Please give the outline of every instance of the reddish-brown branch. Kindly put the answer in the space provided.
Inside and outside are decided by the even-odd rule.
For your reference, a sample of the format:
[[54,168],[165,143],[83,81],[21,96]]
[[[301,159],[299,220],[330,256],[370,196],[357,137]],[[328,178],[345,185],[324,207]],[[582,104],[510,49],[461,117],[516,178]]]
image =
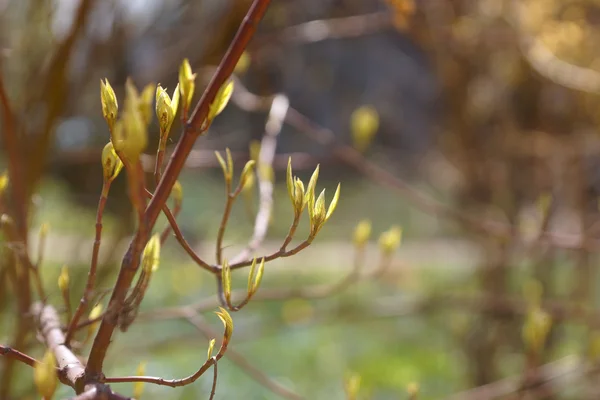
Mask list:
[[19,361],[32,367],[35,367],[39,362],[39,361],[23,353],[8,346],[0,345],[0,356],[4,356]]
[[[201,267],[213,273],[216,273],[220,270],[216,267],[211,266],[203,260],[197,255],[185,238],[179,227],[174,214],[165,203],[162,211],[166,217],[173,232],[176,238],[180,244],[183,248],[193,260],[195,262]],[[152,194],[147,190],[147,194],[151,199]],[[168,235],[168,231],[165,229],[163,236],[166,231]],[[161,236],[161,243],[163,242]]]
[[[147,231],[151,230],[164,206],[192,148],[205,122],[211,104],[214,100],[218,91],[223,84],[231,75],[240,57],[253,35],[271,0],[254,0],[235,37],[212,79],[192,114],[169,162],[144,215]],[[122,304],[126,294],[130,287],[138,267],[141,248],[141,244],[146,242],[148,238],[138,233],[134,238],[124,259],[109,304]],[[103,363],[117,322],[115,318],[104,318],[92,345],[86,369],[86,373],[89,378],[99,377],[102,372]]]
[[83,295],[70,322],[66,335],[65,344],[68,346],[73,337],[80,319],[83,315],[93,294],[96,276],[97,266],[102,234],[102,219],[110,187],[110,182],[106,182],[103,186],[97,209],[95,232],[95,238],[94,242],[91,262],[87,280]]
[[235,196],[230,192],[231,184],[227,182],[226,189],[226,202],[221,221],[218,231],[216,243],[216,261],[218,265],[221,265],[223,261],[222,254],[223,247],[222,245],[226,228],[231,212],[235,200]]
[[[276,260],[274,259],[289,257],[296,254],[307,247],[313,242],[311,238],[305,240],[291,250],[279,250],[269,255],[263,257],[259,257],[256,259],[260,259],[264,258],[265,262]],[[252,264],[253,260],[248,260],[229,265],[232,270],[241,268],[249,266]]]
[[217,357],[221,359],[222,355],[219,357],[218,356],[208,359],[200,368],[200,369],[193,374],[185,378],[179,379],[166,379],[158,377],[142,376],[111,377],[105,378],[105,382],[110,383],[122,383],[141,382],[154,384],[162,386],[179,387],[188,385],[196,381],[201,376],[215,363],[214,359]]
[[[169,225],[168,225],[164,228],[160,238],[161,245],[165,245],[164,244],[168,238],[170,233],[171,233],[173,222],[172,224],[170,219],[169,221]],[[176,219],[179,214],[181,210],[181,205],[177,204],[171,213],[171,215],[173,219],[173,221],[177,227],[178,228],[177,224]],[[164,213],[164,209],[163,207],[163,211]]]

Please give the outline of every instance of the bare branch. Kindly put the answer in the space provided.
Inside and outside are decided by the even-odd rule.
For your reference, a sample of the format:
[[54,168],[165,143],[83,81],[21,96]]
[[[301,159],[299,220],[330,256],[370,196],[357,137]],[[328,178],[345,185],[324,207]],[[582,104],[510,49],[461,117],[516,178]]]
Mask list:
[[85,288],[79,304],[71,320],[66,334],[65,345],[68,346],[73,337],[77,326],[87,307],[93,293],[95,282],[97,266],[102,234],[102,219],[104,210],[111,185],[110,181],[105,181],[101,193],[97,209],[95,232],[95,239],[93,245],[92,258]]
[[3,356],[14,359],[30,366],[34,367],[40,362],[37,360],[8,346],[0,345],[0,355]]

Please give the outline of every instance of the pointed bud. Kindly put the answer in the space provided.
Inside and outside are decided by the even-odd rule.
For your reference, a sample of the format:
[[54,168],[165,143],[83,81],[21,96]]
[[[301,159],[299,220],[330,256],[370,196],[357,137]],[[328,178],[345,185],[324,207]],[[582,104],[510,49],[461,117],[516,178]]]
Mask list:
[[141,264],[144,271],[149,272],[153,272],[157,270],[159,266],[161,245],[160,242],[160,235],[155,233],[147,243],[143,251]]
[[550,315],[540,308],[536,307],[530,311],[522,331],[523,340],[528,349],[535,354],[539,354],[546,342],[547,337],[551,327],[552,321]]
[[164,89],[158,84],[156,92],[156,114],[159,121],[159,125],[161,134],[161,138],[164,142],[165,138],[170,134],[170,129],[174,120],[177,111],[179,100],[179,86],[176,87],[172,100]]
[[224,260],[221,270],[221,275],[224,295],[227,303],[230,303],[231,299],[232,284],[231,269],[229,264],[227,260]]
[[155,85],[152,83],[146,85],[141,94],[139,98],[139,112],[141,116],[143,122],[146,127],[148,127],[152,120],[152,109],[154,99]]
[[233,172],[229,170],[227,165],[225,161],[219,152],[215,151],[215,154],[220,165],[222,169],[224,176],[226,182],[229,183],[231,182]]
[[319,195],[315,203],[314,210],[314,218],[317,220],[323,221],[324,220],[326,215],[325,200],[325,189],[323,189]]
[[113,142],[107,143],[102,152],[102,164],[103,168],[104,180],[107,183],[112,182],[118,175],[123,167],[123,163],[117,155],[114,149]]
[[248,277],[248,295],[251,296],[257,291],[260,284],[261,283],[264,270],[265,259],[263,257],[257,269],[257,261],[255,257],[252,263]]
[[253,173],[249,173],[247,177],[245,182],[242,188],[243,192],[247,194],[250,194],[255,184],[255,176]]
[[9,180],[8,174],[6,170],[5,172],[0,175],[0,196],[2,195],[8,186]]
[[178,179],[173,186],[171,190],[171,197],[173,198],[174,204],[176,208],[181,206],[183,198],[183,192],[181,183],[180,183]]
[[240,180],[239,184],[240,190],[243,189],[246,184],[246,182],[253,173],[252,169],[253,169],[255,165],[255,161],[251,160],[245,164],[240,176]]
[[331,216],[335,210],[337,206],[339,198],[340,192],[340,188],[341,184],[339,182],[338,185],[336,189],[336,191],[330,204],[325,217],[325,222],[328,221]]
[[146,148],[148,139],[147,136],[147,127],[140,112],[141,106],[141,102],[137,90],[130,78],[125,85],[126,89],[125,108],[121,119],[116,122],[114,127],[112,140],[115,150],[132,162],[137,162],[141,154]]
[[420,391],[419,384],[415,382],[412,382],[407,385],[407,394],[409,395],[409,399],[414,400],[412,399],[416,399]]
[[402,235],[402,231],[400,227],[395,226],[380,235],[379,241],[379,245],[381,250],[384,254],[389,255],[393,253],[399,246],[401,242]]
[[189,110],[195,89],[195,82],[196,74],[193,74],[188,58],[185,58],[182,63],[179,70],[179,87],[184,110]]
[[309,216],[312,220],[313,216],[315,197],[315,189],[319,174],[319,170],[320,166],[317,165],[310,179],[307,187],[305,193],[306,193],[305,198],[305,202],[308,206]]
[[254,160],[254,161],[258,162],[259,157],[261,148],[261,142],[257,140],[252,140],[249,145],[249,149],[250,159]]
[[58,286],[62,293],[66,293],[68,291],[69,285],[70,282],[68,269],[66,265],[65,265],[61,268],[61,272],[58,279]]
[[101,85],[100,89],[101,93],[101,100],[102,112],[105,119],[111,131],[117,118],[118,108],[118,104],[117,99],[115,93],[108,80],[106,78],[103,82],[101,79]]
[[232,319],[229,313],[224,308],[220,307],[220,311],[216,312],[217,316],[220,318],[223,323],[225,328],[224,339],[223,338],[224,344],[227,344],[232,335],[234,326],[233,323]]
[[357,225],[354,231],[353,240],[356,247],[362,248],[368,241],[370,237],[371,233],[371,220],[361,220]]
[[41,362],[36,364],[34,368],[34,382],[39,394],[45,399],[51,399],[57,389],[58,383],[58,377],[56,369],[56,360],[52,350],[47,349]]
[[358,393],[360,388],[361,378],[359,374],[353,374],[347,378],[345,384],[345,388],[346,396],[347,400],[356,400],[358,397]]
[[256,293],[261,283],[264,272],[265,260],[265,258],[263,257],[258,267],[258,268],[254,281],[252,288],[252,293]]
[[[143,393],[144,386],[144,382],[136,382],[134,383],[133,394],[133,398],[135,399],[140,400]],[[146,363],[142,361],[138,365],[136,371],[136,376],[143,376],[145,375]]]
[[354,147],[359,151],[363,152],[369,147],[379,127],[379,116],[376,109],[371,106],[362,106],[353,112],[350,119],[350,123]]
[[216,342],[214,338],[210,340],[207,352],[207,359],[210,359],[212,356],[213,351],[215,343]]
[[294,194],[295,198],[293,200],[294,209],[297,214],[300,214],[303,210],[306,203],[305,203],[304,199],[305,191],[303,182],[297,177],[294,182]]
[[295,204],[295,196],[294,194],[295,192],[291,161],[291,157],[289,157],[288,162],[286,173],[286,182],[289,198],[293,205]]
[[[93,308],[88,316],[89,320],[93,320],[98,318],[102,315],[103,309],[103,305],[100,303]],[[99,321],[88,326],[88,339],[92,336],[96,329],[99,324]]]
[[251,62],[251,59],[247,51],[244,51],[240,57],[234,69],[234,73],[241,75],[245,73],[249,67]]
[[221,113],[228,103],[230,99],[233,92],[234,87],[234,83],[231,79],[230,81],[224,83],[221,87],[217,93],[214,101],[210,106],[208,114],[207,119],[210,122],[218,115]]

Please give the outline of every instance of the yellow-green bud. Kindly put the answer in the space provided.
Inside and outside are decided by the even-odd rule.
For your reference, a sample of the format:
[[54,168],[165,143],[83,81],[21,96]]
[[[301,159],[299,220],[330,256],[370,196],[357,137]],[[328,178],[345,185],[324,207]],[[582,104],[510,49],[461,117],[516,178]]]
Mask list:
[[56,360],[52,350],[47,349],[41,362],[35,365],[34,370],[34,382],[39,394],[45,399],[51,399],[55,392],[58,385],[58,377],[56,369]]
[[105,146],[102,152],[102,161],[104,180],[106,182],[112,182],[118,175],[123,167],[123,163],[117,155],[114,149],[113,143],[109,141]]
[[355,246],[359,247],[363,247],[368,241],[370,237],[371,233],[372,226],[370,220],[361,220],[357,225],[354,231],[353,240]]
[[103,82],[101,79],[101,84],[100,88],[102,112],[107,124],[112,131],[112,129],[117,118],[118,108],[118,102],[114,91],[107,78]]
[[379,127],[379,116],[376,109],[371,106],[361,106],[352,113],[350,122],[353,142],[356,149],[362,152],[366,150],[372,141]]
[[195,89],[195,82],[196,74],[192,73],[192,70],[188,59],[187,58],[182,61],[179,71],[179,88],[183,105],[184,110],[189,110]]
[[379,241],[379,245],[382,252],[387,255],[392,254],[399,246],[401,242],[402,236],[402,231],[400,227],[395,226],[380,235]]

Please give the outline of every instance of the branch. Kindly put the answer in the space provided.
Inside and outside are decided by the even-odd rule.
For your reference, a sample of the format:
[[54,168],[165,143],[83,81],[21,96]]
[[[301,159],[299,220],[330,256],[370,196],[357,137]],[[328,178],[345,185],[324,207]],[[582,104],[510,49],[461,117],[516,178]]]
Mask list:
[[65,345],[68,346],[75,332],[80,319],[85,311],[88,304],[93,293],[95,282],[97,266],[102,234],[102,218],[110,187],[110,181],[106,181],[103,186],[97,209],[95,232],[95,239],[93,244],[92,259],[84,292],[77,308],[71,320],[66,334]]
[[[174,234],[177,240],[183,248],[193,260],[195,262],[201,267],[209,271],[210,272],[215,273],[219,271],[217,268],[210,265],[201,258],[192,248],[183,235],[175,217],[168,206],[165,203],[162,210],[167,219]],[[147,195],[152,199],[152,194],[148,191],[146,191]],[[162,236],[161,239],[162,242]]]
[[[173,187],[198,136],[203,133],[202,128],[207,117],[210,105],[214,100],[219,89],[232,73],[246,46],[252,37],[271,0],[254,0],[249,10],[216,72],[197,105],[184,131],[157,187],[154,196],[147,207],[144,215],[148,233],[152,229],[160,212],[167,200]],[[147,238],[138,234],[132,241],[122,263],[121,269],[110,300],[110,304],[122,304],[133,279],[138,268],[141,249],[141,243],[145,243]],[[117,321],[113,318],[104,318],[93,343],[85,373],[92,376],[99,376],[102,371],[103,364]]]
[[65,344],[65,337],[60,327],[59,315],[52,306],[39,303],[33,303],[31,310],[34,320],[38,321],[38,331],[43,338],[47,348],[53,351],[60,371],[59,376],[62,382],[72,387],[79,393],[83,391],[84,387],[84,366]]
[[217,354],[207,359],[201,367],[193,374],[185,378],[179,379],[172,379],[168,380],[160,377],[140,376],[131,376],[121,377],[105,378],[104,381],[110,383],[144,382],[162,386],[177,387],[188,385],[194,382],[208,370],[211,366],[216,365],[217,361],[221,359],[227,350],[230,339],[231,331],[232,327],[227,325],[224,319],[225,330],[220,348]]
[[37,360],[8,346],[0,345],[0,356],[5,356],[14,359],[30,366],[34,367],[40,362]]

